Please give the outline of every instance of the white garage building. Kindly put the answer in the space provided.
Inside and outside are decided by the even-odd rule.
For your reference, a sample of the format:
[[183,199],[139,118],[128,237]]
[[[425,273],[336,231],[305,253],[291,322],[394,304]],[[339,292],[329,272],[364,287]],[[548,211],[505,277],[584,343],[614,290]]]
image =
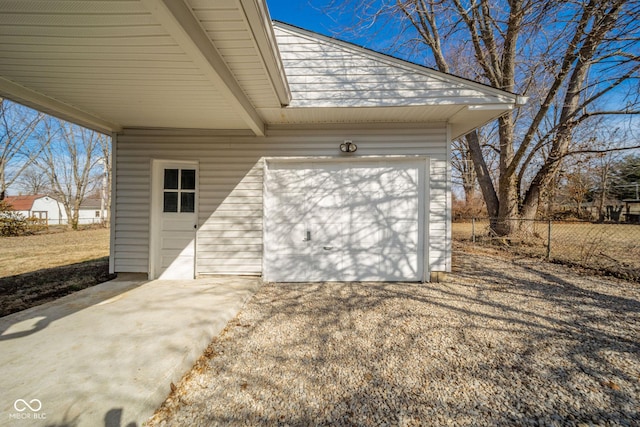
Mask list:
[[[152,278],[190,278],[212,274],[262,275],[265,281],[428,281],[432,272],[451,271],[450,161],[450,141],[518,106],[519,96],[280,23],[272,24],[263,1],[160,0],[79,2],[73,7],[55,1],[2,5],[23,16],[0,41],[0,94],[114,136],[111,269],[116,272],[145,272]],[[21,54],[8,54],[20,45]]]

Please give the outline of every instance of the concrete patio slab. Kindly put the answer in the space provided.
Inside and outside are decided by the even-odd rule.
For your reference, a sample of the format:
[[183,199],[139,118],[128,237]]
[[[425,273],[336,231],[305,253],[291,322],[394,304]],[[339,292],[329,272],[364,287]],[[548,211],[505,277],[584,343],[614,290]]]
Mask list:
[[142,426],[169,393],[171,382],[176,382],[188,371],[210,342],[236,314],[260,286],[260,279],[247,277],[219,277],[186,281],[141,281],[134,277],[122,277],[117,280],[105,283],[65,297],[53,302],[0,318],[0,426]]

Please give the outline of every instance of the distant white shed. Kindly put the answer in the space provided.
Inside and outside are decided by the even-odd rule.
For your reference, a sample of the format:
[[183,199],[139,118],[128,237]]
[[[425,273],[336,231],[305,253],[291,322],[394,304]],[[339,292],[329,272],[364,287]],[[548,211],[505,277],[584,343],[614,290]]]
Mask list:
[[67,224],[67,218],[66,213],[62,204],[51,196],[43,195],[20,195],[18,196],[9,196],[4,199],[13,209],[28,218],[34,218],[45,221],[47,225],[62,225]]
[[79,211],[78,224],[98,224],[107,221],[108,215],[104,204],[100,198],[88,198],[83,200],[80,206]]

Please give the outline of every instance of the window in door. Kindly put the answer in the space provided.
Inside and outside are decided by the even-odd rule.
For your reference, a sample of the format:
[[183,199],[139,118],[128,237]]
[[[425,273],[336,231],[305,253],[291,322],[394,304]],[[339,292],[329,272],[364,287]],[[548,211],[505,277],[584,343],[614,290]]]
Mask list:
[[164,175],[163,198],[163,212],[168,213],[191,213],[195,212],[195,200],[196,178],[196,173],[195,169],[164,169]]

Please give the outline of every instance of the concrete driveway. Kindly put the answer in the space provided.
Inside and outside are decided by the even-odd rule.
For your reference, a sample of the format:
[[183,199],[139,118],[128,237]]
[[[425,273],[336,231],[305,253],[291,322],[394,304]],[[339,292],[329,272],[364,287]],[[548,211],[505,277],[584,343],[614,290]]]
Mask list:
[[187,281],[142,281],[134,276],[128,276],[90,288],[41,306],[0,318],[0,426],[142,426],[169,393],[172,382],[176,383],[190,368],[211,341],[237,313],[260,286],[260,278],[220,277]]

